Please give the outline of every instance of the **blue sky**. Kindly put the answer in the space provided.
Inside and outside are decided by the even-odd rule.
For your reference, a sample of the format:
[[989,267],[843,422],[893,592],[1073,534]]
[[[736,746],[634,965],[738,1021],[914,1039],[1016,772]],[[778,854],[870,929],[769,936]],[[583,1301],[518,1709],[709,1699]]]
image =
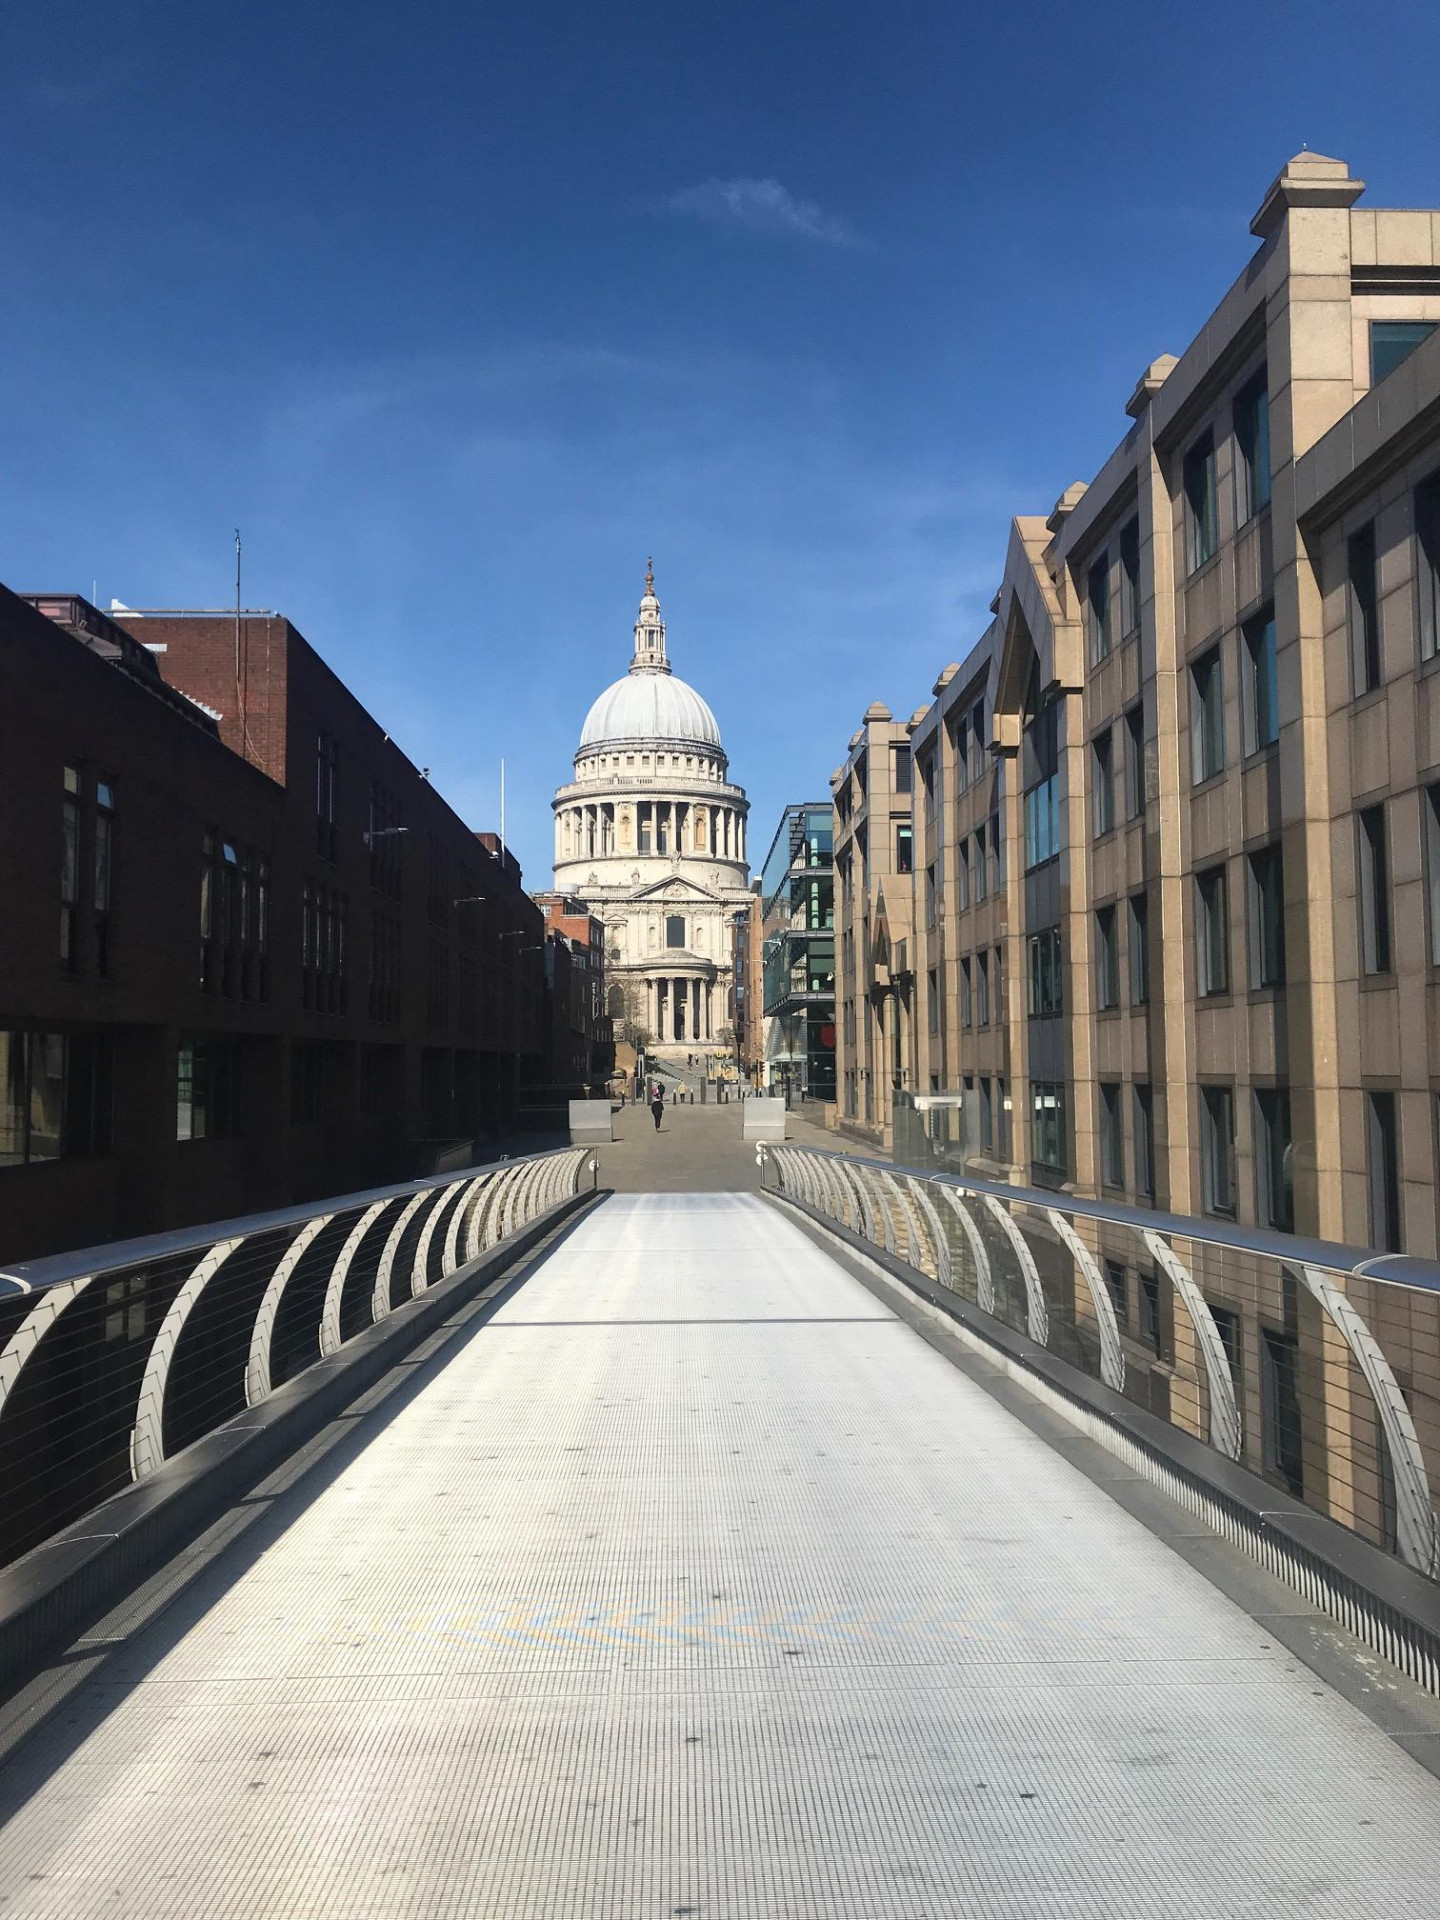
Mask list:
[[146,604],[226,604],[232,591],[232,528],[244,531],[247,601],[285,610],[473,825],[495,824],[500,755],[508,761],[510,835],[533,887],[549,881],[551,790],[565,776],[588,701],[625,666],[646,553],[652,552],[675,665],[716,707],[736,778],[750,790],[756,866],[784,802],[819,795],[869,699],[908,714],[984,627],[1012,512],[1047,511],[1069,480],[1092,473],[1124,429],[1123,402],[1149,359],[1183,347],[1249,253],[1248,221],[1271,177],[1301,144],[1348,159],[1378,205],[1440,204],[1440,8],[1405,0],[1362,18],[1351,4],[969,8],[942,4],[465,5],[83,4],[11,10],[0,46],[8,93],[0,128],[4,351],[0,358],[0,580]]

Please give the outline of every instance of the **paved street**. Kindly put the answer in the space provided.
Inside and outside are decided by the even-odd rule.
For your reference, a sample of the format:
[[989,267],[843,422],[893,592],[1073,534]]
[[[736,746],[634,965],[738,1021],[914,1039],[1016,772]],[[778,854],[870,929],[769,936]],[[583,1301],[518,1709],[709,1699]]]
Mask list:
[[[296,1488],[263,1550],[221,1555],[204,1593],[140,1632],[0,1774],[0,1913],[20,1919],[405,1920],[444,1915],[500,1920],[958,1920],[1238,1920],[1243,1915],[1388,1920],[1440,1909],[1440,1784],[1166,1545],[911,1330],[765,1201],[748,1195],[654,1193],[606,1200],[396,1408],[364,1416],[339,1471]],[[663,1154],[733,1157],[724,1112],[679,1116]]]
[[[667,1104],[658,1136],[649,1109],[629,1104],[615,1116],[616,1142],[601,1150],[600,1183],[619,1192],[758,1192],[759,1174],[754,1142],[746,1143],[742,1136],[744,1103],[737,1100],[721,1105]],[[817,1146],[835,1148],[835,1138],[793,1114],[787,1117],[787,1137]]]

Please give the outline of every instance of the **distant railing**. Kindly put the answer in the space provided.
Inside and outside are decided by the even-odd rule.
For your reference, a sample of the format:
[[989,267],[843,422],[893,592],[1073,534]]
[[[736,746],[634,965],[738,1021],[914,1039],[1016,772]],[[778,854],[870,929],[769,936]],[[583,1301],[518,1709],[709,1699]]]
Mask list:
[[788,1145],[762,1147],[762,1182],[824,1215],[1032,1342],[1433,1580],[1440,1579],[1440,1534],[1429,1462],[1440,1462],[1440,1266],[1430,1262],[960,1177]]
[[264,1401],[276,1388],[578,1192],[596,1165],[586,1149],[567,1148],[277,1212],[52,1257],[0,1270],[0,1565],[14,1559],[223,1423]]

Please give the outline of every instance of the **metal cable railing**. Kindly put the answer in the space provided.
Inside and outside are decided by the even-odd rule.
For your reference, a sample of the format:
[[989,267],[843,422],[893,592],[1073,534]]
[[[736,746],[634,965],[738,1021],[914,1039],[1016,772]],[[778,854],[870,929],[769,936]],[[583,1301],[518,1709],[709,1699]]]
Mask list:
[[568,1148],[307,1206],[32,1262],[0,1272],[0,1566],[13,1560],[231,1418],[260,1403],[285,1382],[580,1191],[597,1166],[587,1149]]
[[943,1174],[922,1173],[855,1156],[778,1144],[761,1146],[762,1182],[879,1247],[1032,1342],[1435,1581],[1440,1579],[1440,1529],[1428,1461],[1440,1462],[1440,1268],[1433,1263],[1240,1228],[1215,1219],[1189,1219]]

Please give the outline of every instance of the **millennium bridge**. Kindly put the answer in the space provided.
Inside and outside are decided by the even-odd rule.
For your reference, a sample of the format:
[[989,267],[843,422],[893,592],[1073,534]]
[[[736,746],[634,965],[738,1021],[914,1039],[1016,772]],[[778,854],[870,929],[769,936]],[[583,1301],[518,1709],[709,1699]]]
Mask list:
[[734,1108],[672,1110],[659,1137],[632,1110],[614,1146],[563,1149],[310,1206],[9,1268],[0,1286],[0,1916],[484,1916],[752,1920],[1433,1915],[1440,1910],[1440,1269],[1418,1262],[868,1160],[811,1129],[756,1148]]

